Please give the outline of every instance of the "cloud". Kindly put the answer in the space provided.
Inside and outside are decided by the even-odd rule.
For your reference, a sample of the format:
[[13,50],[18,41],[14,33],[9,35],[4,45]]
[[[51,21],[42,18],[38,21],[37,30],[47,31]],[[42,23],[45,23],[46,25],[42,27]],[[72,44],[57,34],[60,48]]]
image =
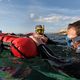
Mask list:
[[[75,21],[80,19],[80,13],[79,15],[80,11],[79,9],[74,10],[76,9],[61,8],[59,8],[53,7],[55,8],[50,8],[39,6],[33,6],[33,4],[30,8],[30,10],[33,10],[30,12],[34,12],[30,14],[30,19],[31,17],[33,21],[36,22],[40,22],[53,23],[57,22],[57,23],[62,21],[71,22]],[[37,10],[37,14],[36,12]],[[35,12],[35,16],[34,14]],[[54,14],[53,15],[53,13],[54,13]]]
[[35,14],[33,13],[31,13],[30,16],[30,18],[34,18]]
[[38,18],[34,19],[34,21],[38,22],[42,22],[53,23],[63,21],[73,21],[80,20],[80,17],[78,16],[71,16],[59,15],[51,15],[53,16],[49,16],[45,17],[41,16]]
[[52,21],[57,22],[60,18],[61,17],[57,16],[45,17],[40,16],[40,17],[34,20],[34,21],[39,22],[54,22]]

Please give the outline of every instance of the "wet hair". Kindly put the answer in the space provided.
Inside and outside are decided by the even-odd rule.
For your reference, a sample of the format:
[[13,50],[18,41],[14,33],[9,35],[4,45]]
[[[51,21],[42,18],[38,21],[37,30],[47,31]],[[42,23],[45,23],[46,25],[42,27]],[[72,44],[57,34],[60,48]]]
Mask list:
[[68,25],[68,29],[73,28],[75,28],[77,35],[78,36],[80,36],[80,20],[77,21]]

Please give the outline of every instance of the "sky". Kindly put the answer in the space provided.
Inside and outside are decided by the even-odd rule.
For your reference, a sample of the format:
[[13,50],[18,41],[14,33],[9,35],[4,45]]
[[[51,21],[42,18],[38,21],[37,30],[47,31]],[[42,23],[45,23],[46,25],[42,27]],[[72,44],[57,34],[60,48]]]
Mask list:
[[6,32],[13,33],[11,32],[18,33],[23,33],[34,32],[35,26],[40,24],[45,26],[45,31],[46,33],[49,32],[53,33],[58,32],[65,29],[66,27],[67,29],[68,24],[74,22],[78,20],[80,20],[80,0],[0,0],[0,30],[4,31],[2,32]]

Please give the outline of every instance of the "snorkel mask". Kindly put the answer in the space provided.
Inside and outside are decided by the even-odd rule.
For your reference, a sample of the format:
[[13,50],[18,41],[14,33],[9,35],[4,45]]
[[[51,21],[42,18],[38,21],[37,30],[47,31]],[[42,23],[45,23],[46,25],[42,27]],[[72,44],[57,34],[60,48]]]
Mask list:
[[45,34],[44,33],[44,26],[38,25],[37,25],[35,29],[35,32],[41,35]]

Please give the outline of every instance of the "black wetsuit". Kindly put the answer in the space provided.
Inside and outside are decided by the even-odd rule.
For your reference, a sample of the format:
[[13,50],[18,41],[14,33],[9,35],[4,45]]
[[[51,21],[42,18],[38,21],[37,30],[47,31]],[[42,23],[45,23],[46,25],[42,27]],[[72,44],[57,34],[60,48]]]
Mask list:
[[54,41],[49,38],[44,34],[44,36],[48,38],[47,44],[52,44],[56,45],[61,44],[61,43]]

